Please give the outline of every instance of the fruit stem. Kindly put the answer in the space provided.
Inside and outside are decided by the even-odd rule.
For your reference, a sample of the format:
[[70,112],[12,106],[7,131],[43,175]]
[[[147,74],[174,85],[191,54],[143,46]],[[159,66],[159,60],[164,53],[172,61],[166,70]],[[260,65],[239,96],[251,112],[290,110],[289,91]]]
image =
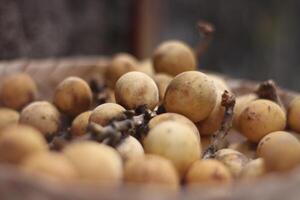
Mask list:
[[203,156],[204,159],[213,158],[216,152],[224,147],[225,139],[225,138],[232,126],[233,114],[234,107],[235,103],[235,96],[231,93],[225,90],[222,96],[222,100],[221,104],[225,109],[224,116],[221,125],[220,129],[213,133],[212,137],[211,138],[211,143],[210,145],[204,153]]
[[276,83],[272,80],[268,80],[259,84],[257,90],[255,91],[259,98],[266,99],[270,100],[276,103],[283,108],[285,108],[284,107],[280,98],[278,94],[277,89]]
[[206,52],[213,38],[214,32],[215,32],[215,28],[214,25],[208,22],[204,21],[199,21],[197,24],[198,29],[200,33],[200,41],[198,44],[198,45],[195,50],[195,53],[198,59],[199,61],[200,59],[204,53],[205,52]]

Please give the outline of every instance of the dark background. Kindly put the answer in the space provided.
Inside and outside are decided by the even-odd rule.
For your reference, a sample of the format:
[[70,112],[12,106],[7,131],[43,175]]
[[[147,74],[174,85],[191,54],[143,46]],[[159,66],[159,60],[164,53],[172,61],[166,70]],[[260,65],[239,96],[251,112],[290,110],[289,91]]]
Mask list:
[[163,1],[157,0],[87,0],[0,0],[0,59],[12,59],[22,57],[32,57],[37,58],[53,56],[86,55],[111,55],[117,52],[124,51],[132,53],[140,58],[150,57],[154,47],[160,42],[167,39],[182,39],[192,46],[196,46],[199,39],[199,35],[196,26],[197,20],[202,19],[212,22],[216,28],[215,36],[211,46],[200,61],[200,68],[215,70],[236,77],[260,80],[274,78],[281,86],[300,91],[300,69],[299,65],[300,61],[300,2],[295,0],[209,0],[167,0]]

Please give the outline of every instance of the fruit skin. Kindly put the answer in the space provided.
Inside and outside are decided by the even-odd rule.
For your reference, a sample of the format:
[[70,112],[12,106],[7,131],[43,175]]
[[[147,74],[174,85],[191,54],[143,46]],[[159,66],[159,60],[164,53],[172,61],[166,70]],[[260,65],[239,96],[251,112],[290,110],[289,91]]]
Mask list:
[[145,59],[139,62],[137,69],[137,71],[143,72],[144,73],[150,76],[154,76],[155,72],[153,67],[151,59],[147,58],[149,59]]
[[189,169],[185,177],[185,181],[188,187],[189,186],[195,186],[195,184],[200,185],[198,184],[205,185],[214,186],[227,185],[231,183],[233,179],[232,180],[232,176],[230,172],[224,164],[214,159],[208,159],[204,160],[198,160],[193,163]]
[[192,129],[199,141],[200,143],[200,135],[198,130],[194,123],[186,117],[182,115],[175,113],[165,113],[158,115],[153,118],[149,121],[148,126],[150,130],[159,124],[166,121],[172,121],[182,123],[188,126]]
[[19,120],[20,116],[20,114],[16,111],[12,109],[8,108],[6,108],[2,107],[1,109],[0,107],[0,130],[6,127],[7,126],[14,124],[17,124]]
[[257,155],[265,160],[265,163],[267,171],[277,171],[281,172],[290,170],[300,164],[300,143],[296,137],[289,133],[284,131],[277,131],[271,133],[267,135],[259,142],[257,150]]
[[222,94],[219,90],[217,98],[216,103],[213,109],[207,118],[202,121],[201,121],[196,124],[200,134],[202,135],[200,136],[207,136],[211,135],[215,132],[220,129],[222,121],[223,121],[225,109],[221,104],[222,98]]
[[62,150],[65,155],[72,163],[79,174],[79,178],[82,182],[91,183],[98,183],[111,186],[116,186],[120,184],[122,180],[123,175],[122,162],[121,158],[116,150],[106,145],[91,141],[84,141],[70,144]]
[[182,178],[190,165],[196,160],[200,158],[201,154],[201,149],[198,138],[195,135],[193,131],[190,127],[185,125],[181,123],[171,121],[167,121],[159,124],[149,131],[148,135],[144,138],[143,143],[144,149],[146,153],[154,154],[159,155],[168,159],[173,163],[178,172]]
[[224,148],[226,149],[222,149],[216,152],[215,156],[215,160],[216,159],[224,164],[229,170],[233,176],[235,178],[239,177],[240,174],[244,166],[248,163],[249,159],[246,156],[239,152],[232,149],[230,149]]
[[172,163],[168,160],[162,157],[156,155],[152,155],[148,154],[143,157],[139,157],[133,158],[127,161],[124,168],[124,178],[126,183],[136,183],[149,186],[153,186],[162,187],[170,189],[179,189],[179,178],[177,172]]
[[78,174],[76,170],[69,160],[62,154],[58,153],[50,152],[45,151],[45,152],[32,155],[26,158],[21,164],[21,170],[28,174],[33,176],[38,175],[44,178],[59,181],[70,182],[75,180],[78,176]]
[[22,111],[20,115],[20,120],[18,121],[22,124],[26,124],[32,126],[36,128],[45,136],[49,136],[55,134],[59,129],[61,125],[61,116],[59,112],[55,106],[50,103],[46,101],[36,101],[26,106]]
[[249,141],[247,140],[243,141],[237,142],[230,144],[228,148],[235,150],[243,154],[248,157],[248,158],[253,159],[257,158],[256,152],[257,144]]
[[132,55],[125,53],[118,53],[120,54],[116,54],[112,59],[110,64],[107,68],[105,73],[106,83],[111,89],[114,89],[116,83],[119,78],[127,72],[136,71],[138,70],[138,61]]
[[267,100],[260,99],[250,102],[245,108],[241,114],[239,118],[239,126],[240,132],[250,140],[250,141],[258,143],[264,136],[271,132],[284,130],[286,123],[286,117],[285,113],[281,107],[277,104],[271,101]]
[[154,81],[147,75],[141,72],[128,72],[121,77],[117,82],[115,88],[115,94],[116,102],[122,106],[127,109],[134,109],[140,106],[145,105],[152,110],[158,105],[159,99],[158,89]]
[[266,172],[264,159],[262,158],[258,158],[253,160],[252,160],[248,163],[245,166],[242,171],[240,175],[241,179],[246,180],[252,180],[263,176]]
[[161,73],[158,73],[153,76],[153,80],[154,80],[158,88],[159,92],[159,101],[162,102],[164,98],[166,90],[169,84],[173,78],[169,75]]
[[46,141],[40,132],[36,129],[32,127],[25,125],[11,125],[1,130],[0,135],[0,162],[4,163],[17,164],[21,163],[25,159],[29,156],[38,153],[42,152],[47,150],[48,148]]
[[163,104],[168,112],[172,112],[181,114],[187,117],[194,122],[198,122],[207,118],[212,111],[215,106],[217,98],[217,90],[215,86],[213,81],[209,79],[210,78],[201,72],[193,71],[184,72],[176,76],[171,82],[168,87],[166,91],[164,100]]
[[116,148],[116,149],[119,153],[124,161],[126,161],[133,158],[138,157],[144,156],[144,150],[142,146],[138,140],[131,136],[129,136],[123,140]]
[[181,41],[180,41],[170,40],[172,41],[168,41],[164,42],[158,46],[155,50],[152,58],[153,66],[156,72],[159,73],[164,73],[169,74],[175,76],[185,71],[188,71],[195,70],[197,66],[196,59],[195,55],[193,51],[188,45]]
[[288,108],[287,121],[289,128],[290,128],[295,131],[299,133],[300,133],[300,102],[300,98],[299,96],[295,98],[291,101],[291,102]]
[[86,134],[86,130],[88,126],[89,122],[90,114],[91,116],[92,111],[86,111],[77,116],[73,121],[71,127],[71,134],[74,136],[81,136]]
[[7,107],[17,110],[21,110],[24,106],[33,101],[37,98],[38,90],[36,84],[32,78],[28,75],[24,73],[20,73],[22,74],[14,74],[7,77],[3,80],[2,86],[0,91],[0,95],[2,103]]
[[105,103],[100,105],[93,110],[89,119],[90,122],[94,122],[102,126],[104,126],[108,125],[111,120],[115,118],[119,117],[126,111],[125,108],[118,104],[114,103]]
[[232,90],[230,88],[224,79],[223,77],[222,79],[222,77],[215,74],[211,74],[207,73],[205,74],[208,75],[211,80],[213,80],[213,81],[215,84],[218,90],[222,93],[226,90],[229,92]]
[[245,108],[246,107],[248,106],[250,102],[255,100],[256,98],[257,100],[257,95],[255,94],[249,93],[251,94],[246,94],[238,97],[236,98],[236,102],[234,107],[233,122],[233,127],[237,130],[239,130],[239,119],[241,114]]
[[92,92],[88,84],[83,79],[76,77],[69,77],[65,79],[56,87],[54,94],[54,103],[58,108],[60,110],[68,115],[72,117],[74,117],[83,112],[89,109],[92,103]]

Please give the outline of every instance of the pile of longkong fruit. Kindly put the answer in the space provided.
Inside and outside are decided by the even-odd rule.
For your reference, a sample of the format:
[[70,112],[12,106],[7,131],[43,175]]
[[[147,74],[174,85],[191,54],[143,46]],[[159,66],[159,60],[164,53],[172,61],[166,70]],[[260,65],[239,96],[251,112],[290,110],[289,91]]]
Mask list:
[[[245,181],[256,181],[274,172],[284,174],[296,168],[300,161],[300,143],[296,132],[300,132],[300,98],[295,98],[289,106],[285,108],[280,101],[274,81],[262,82],[254,92],[240,96],[235,96],[224,79],[220,76],[196,71],[197,65],[194,51],[182,41],[166,41],[156,48],[151,59],[144,61],[139,61],[131,55],[124,53],[116,54],[111,60],[104,74],[105,84],[92,80],[88,82],[78,77],[68,77],[59,83],[54,91],[52,101],[41,100],[38,96],[38,87],[33,79],[27,74],[15,74],[5,77],[1,86],[1,98],[3,106],[0,110],[0,162],[18,169],[21,173],[39,179],[67,184],[81,184],[103,186],[121,186],[134,184],[179,190],[183,187],[215,186],[228,186]],[[233,133],[243,139],[236,141],[229,139]]]

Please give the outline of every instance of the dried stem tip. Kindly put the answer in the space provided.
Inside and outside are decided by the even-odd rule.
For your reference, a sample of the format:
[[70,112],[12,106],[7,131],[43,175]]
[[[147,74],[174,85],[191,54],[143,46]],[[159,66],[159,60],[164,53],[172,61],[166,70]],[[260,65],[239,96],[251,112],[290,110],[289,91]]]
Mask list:
[[277,91],[277,87],[274,81],[272,80],[267,80],[258,85],[258,87],[256,91],[256,95],[257,94],[259,98],[266,99],[270,100],[276,103],[282,107],[283,109],[284,107],[280,98]]
[[222,100],[221,105],[225,108],[224,117],[222,121],[220,129],[213,134],[211,140],[212,140],[210,145],[204,154],[203,157],[205,159],[214,157],[215,153],[220,149],[223,148],[225,141],[226,143],[225,138],[232,126],[233,112],[234,107],[235,103],[235,96],[227,91],[225,90],[222,96]]

